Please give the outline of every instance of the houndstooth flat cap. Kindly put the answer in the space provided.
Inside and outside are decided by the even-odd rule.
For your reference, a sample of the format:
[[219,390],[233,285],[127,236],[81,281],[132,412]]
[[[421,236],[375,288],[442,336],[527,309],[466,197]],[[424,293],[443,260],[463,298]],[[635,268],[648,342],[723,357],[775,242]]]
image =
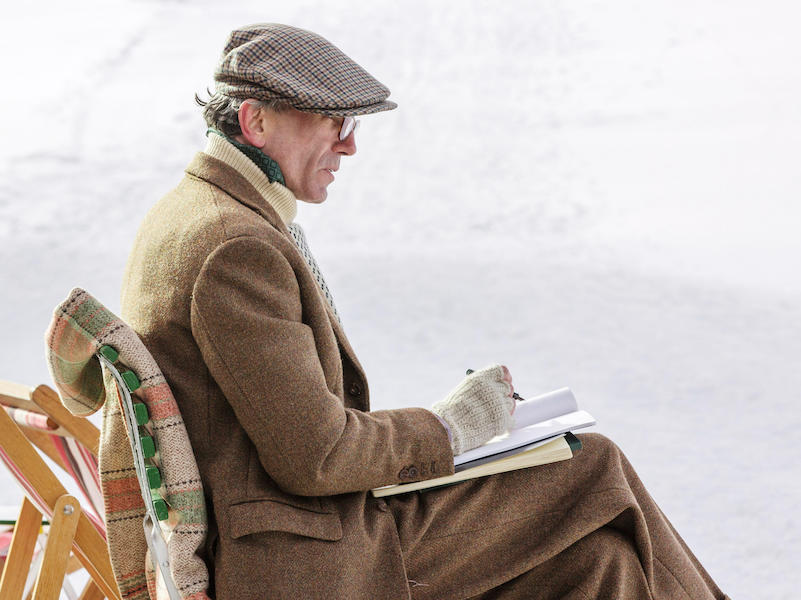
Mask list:
[[312,32],[281,24],[255,24],[235,30],[230,34],[214,77],[217,91],[230,97],[269,100],[275,99],[284,100],[298,110],[334,116],[364,115],[396,108],[397,104],[386,100],[390,93],[389,89],[374,78],[355,62],[327,40]]

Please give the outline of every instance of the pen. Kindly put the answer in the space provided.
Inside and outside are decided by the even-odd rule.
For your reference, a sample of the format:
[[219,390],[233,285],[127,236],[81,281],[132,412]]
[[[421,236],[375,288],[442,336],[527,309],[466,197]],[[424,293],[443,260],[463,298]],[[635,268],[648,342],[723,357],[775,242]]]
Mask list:
[[[521,401],[526,400],[522,397],[516,392],[512,393],[512,397],[516,400]],[[475,371],[472,369],[467,369],[466,374],[467,375],[469,375]]]

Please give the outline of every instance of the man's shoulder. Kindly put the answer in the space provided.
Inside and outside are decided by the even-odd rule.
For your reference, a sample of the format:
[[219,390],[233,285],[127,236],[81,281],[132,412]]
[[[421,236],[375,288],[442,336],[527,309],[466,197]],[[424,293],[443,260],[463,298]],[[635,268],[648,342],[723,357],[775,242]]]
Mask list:
[[256,238],[269,245],[286,249],[288,240],[278,228],[262,215],[212,183],[187,174],[178,184],[151,207],[139,227],[128,260],[125,279],[129,284],[151,285],[155,281],[177,288],[190,288],[201,267],[215,250],[230,241],[239,238]]
[[140,227],[139,236],[154,238],[164,237],[194,245],[196,251],[209,244],[216,245],[237,237],[254,236],[265,239],[282,235],[279,229],[266,218],[217,185],[187,173],[178,185],[161,198],[149,211]]

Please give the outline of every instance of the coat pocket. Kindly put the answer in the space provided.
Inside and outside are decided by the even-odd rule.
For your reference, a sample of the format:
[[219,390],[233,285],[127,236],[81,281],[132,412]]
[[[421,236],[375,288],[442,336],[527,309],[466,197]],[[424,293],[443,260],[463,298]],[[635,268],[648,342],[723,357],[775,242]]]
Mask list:
[[271,500],[261,500],[236,504],[229,507],[230,536],[234,539],[253,534],[274,531],[279,531],[322,540],[337,541],[343,537],[341,521],[338,512],[317,512]]

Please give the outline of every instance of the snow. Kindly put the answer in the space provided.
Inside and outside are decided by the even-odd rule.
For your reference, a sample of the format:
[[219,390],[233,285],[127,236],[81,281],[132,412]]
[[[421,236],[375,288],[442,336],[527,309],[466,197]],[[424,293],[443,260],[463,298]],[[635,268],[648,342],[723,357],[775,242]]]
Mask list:
[[[269,7],[249,0],[225,3],[86,0],[78,5],[49,1],[5,8],[0,48],[6,91],[0,97],[0,247],[3,309],[0,377],[30,384],[48,381],[41,339],[52,309],[76,285],[85,287],[117,312],[121,271],[138,224],[149,206],[176,183],[193,153],[202,148],[204,128],[191,96],[211,85],[211,72],[228,30],[240,24],[270,20],[313,29],[335,42],[391,88],[400,110],[363,118],[356,156],[345,160],[323,206],[301,206],[299,215],[354,345],[368,373],[374,408],[431,405],[457,383],[464,369],[499,361],[508,365],[524,397],[568,385],[606,433],[624,449],[652,493],[718,583],[732,598],[796,598],[801,527],[793,512],[801,501],[798,391],[801,387],[801,266],[799,146],[801,139],[801,42],[796,34],[801,8],[790,2],[594,2],[353,2],[335,6],[312,0]],[[3,473],[0,504],[14,504],[21,494]]]

